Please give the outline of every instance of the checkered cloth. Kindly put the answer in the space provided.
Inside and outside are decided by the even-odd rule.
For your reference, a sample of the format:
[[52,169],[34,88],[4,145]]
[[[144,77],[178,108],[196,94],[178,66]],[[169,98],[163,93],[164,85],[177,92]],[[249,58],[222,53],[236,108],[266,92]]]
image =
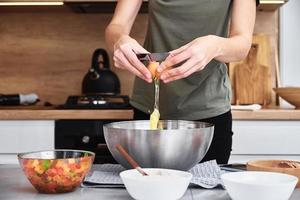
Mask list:
[[[119,173],[127,169],[118,164],[103,164],[101,165],[95,165],[91,171],[82,184],[82,187],[97,187],[101,188],[106,187],[124,187],[123,183],[119,175]],[[204,188],[213,188],[219,186],[217,185],[222,185],[221,179],[220,177],[222,173],[223,173],[218,165],[215,160],[211,160],[213,161],[209,161],[202,163],[198,164],[188,171],[193,174],[193,178],[192,178],[190,186],[200,186]]]

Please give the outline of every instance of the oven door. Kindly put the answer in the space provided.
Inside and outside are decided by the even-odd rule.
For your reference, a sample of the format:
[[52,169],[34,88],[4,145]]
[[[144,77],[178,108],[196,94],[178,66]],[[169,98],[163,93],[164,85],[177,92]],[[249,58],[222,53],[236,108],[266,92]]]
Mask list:
[[[95,162],[93,163],[116,163],[116,162],[109,151],[105,142],[103,131],[103,125],[107,123],[114,122],[111,120],[56,120],[55,123],[55,149],[70,149],[87,150],[96,153]],[[122,121],[120,120],[113,120],[116,121]]]

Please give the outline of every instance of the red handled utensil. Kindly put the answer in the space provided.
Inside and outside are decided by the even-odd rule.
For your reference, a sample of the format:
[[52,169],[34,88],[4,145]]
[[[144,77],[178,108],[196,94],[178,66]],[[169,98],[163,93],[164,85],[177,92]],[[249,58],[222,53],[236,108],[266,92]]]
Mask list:
[[116,147],[117,149],[120,153],[130,164],[130,165],[144,176],[148,176],[148,174],[143,170],[142,169],[138,164],[127,152],[122,146],[123,145],[117,144]]

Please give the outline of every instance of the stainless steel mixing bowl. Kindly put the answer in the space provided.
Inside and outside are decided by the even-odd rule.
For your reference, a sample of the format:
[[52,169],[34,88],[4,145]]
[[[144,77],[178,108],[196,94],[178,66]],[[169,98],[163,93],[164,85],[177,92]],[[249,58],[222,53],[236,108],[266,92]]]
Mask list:
[[104,136],[109,149],[116,161],[126,168],[131,168],[129,164],[115,148],[116,144],[121,144],[134,159],[139,163],[141,167],[154,168],[166,168],[182,170],[188,170],[202,160],[208,150],[213,137],[214,127],[212,124],[201,122],[173,120],[160,121],[159,127],[164,128],[161,130],[150,130],[149,120],[143,121],[130,121],[116,122],[104,125]]

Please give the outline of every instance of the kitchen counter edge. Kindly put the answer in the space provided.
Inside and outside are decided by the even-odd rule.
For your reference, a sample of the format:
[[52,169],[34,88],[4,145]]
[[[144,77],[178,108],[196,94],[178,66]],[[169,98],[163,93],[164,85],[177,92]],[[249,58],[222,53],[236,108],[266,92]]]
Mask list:
[[[76,119],[81,120],[93,119],[97,120],[106,119],[112,119],[129,120],[133,118],[133,109],[116,109],[94,110],[80,110],[70,109],[66,110],[50,109],[52,108],[47,109],[43,108],[39,109],[25,108],[18,108],[0,108],[0,120],[48,120],[71,119]],[[300,120],[300,110],[293,109],[272,108],[268,109],[263,109],[256,111],[248,111],[232,110],[233,120]]]

